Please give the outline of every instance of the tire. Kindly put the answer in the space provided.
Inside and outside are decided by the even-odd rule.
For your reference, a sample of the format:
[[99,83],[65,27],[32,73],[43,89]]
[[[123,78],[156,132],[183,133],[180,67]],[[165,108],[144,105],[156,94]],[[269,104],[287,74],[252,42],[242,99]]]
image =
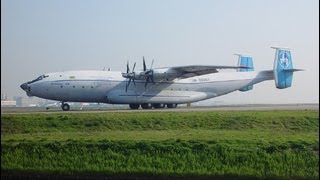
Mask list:
[[177,104],[167,104],[167,108],[176,108],[177,106]]
[[141,104],[129,104],[130,109],[139,109],[140,105]]
[[162,108],[166,107],[165,106],[165,104],[161,104],[157,103],[156,104],[152,104],[153,107],[157,109]]
[[152,107],[152,105],[147,103],[143,103],[145,104],[141,104],[141,107],[144,109],[151,109]]
[[61,107],[63,111],[69,111],[70,109],[70,108],[69,104],[65,103],[64,104],[63,103]]

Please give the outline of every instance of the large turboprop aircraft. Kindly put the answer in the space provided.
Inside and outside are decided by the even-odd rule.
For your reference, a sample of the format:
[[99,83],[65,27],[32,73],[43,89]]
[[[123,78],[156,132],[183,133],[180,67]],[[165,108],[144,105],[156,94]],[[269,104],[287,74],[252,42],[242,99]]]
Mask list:
[[[65,102],[88,102],[118,104],[129,104],[130,109],[137,109],[141,106],[144,109],[157,108],[175,108],[179,104],[189,103],[212,98],[227,94],[238,90],[243,91],[252,90],[253,85],[268,80],[275,80],[275,86],[279,89],[287,88],[291,86],[293,72],[301,70],[293,68],[291,53],[289,49],[285,48],[278,48],[272,47],[276,50],[273,70],[254,71],[252,57],[239,54],[238,66],[227,66],[195,65],[160,68],[147,68],[143,57],[143,69],[139,71],[135,71],[136,62],[131,71],[129,67],[129,63],[127,63],[126,72],[122,73],[117,71],[72,71],[48,73],[40,76],[34,80],[24,83],[20,87],[26,92],[28,96],[35,96],[46,99],[61,101],[61,109],[67,112],[71,107]],[[235,69],[235,72],[219,72],[218,69]]]

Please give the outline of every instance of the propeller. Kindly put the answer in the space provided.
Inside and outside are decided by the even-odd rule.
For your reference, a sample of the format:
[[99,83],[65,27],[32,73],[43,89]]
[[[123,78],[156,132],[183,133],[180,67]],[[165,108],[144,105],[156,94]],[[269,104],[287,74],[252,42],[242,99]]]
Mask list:
[[143,55],[143,71],[144,71],[148,70],[146,68],[145,59]]
[[146,89],[147,85],[150,81],[150,79],[153,84],[154,84],[154,72],[152,68],[154,62],[154,58],[152,61],[150,69],[148,69],[146,68],[145,59],[143,55],[143,70],[145,74],[146,81],[145,83],[145,87]]
[[127,90],[131,82],[131,80],[136,88],[135,79],[135,74],[134,70],[136,65],[136,61],[134,64],[131,73],[130,70],[129,65],[129,61],[127,61],[127,68],[126,73],[122,73],[122,76],[125,78],[129,79],[126,85],[126,93],[127,91]]

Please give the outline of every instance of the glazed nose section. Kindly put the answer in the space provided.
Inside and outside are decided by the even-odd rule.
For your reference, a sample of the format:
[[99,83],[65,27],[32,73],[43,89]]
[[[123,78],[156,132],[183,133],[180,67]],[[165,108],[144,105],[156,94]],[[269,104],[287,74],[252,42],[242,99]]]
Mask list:
[[29,86],[28,85],[27,83],[24,83],[20,85],[21,89],[24,89],[22,90],[27,91]]

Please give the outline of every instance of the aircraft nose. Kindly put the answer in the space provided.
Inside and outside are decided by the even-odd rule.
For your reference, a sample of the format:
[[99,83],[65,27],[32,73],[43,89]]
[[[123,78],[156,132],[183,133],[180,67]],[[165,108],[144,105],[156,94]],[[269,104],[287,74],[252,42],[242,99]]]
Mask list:
[[22,90],[27,91],[28,87],[28,84],[26,83],[24,83],[20,85],[21,89],[24,89]]

